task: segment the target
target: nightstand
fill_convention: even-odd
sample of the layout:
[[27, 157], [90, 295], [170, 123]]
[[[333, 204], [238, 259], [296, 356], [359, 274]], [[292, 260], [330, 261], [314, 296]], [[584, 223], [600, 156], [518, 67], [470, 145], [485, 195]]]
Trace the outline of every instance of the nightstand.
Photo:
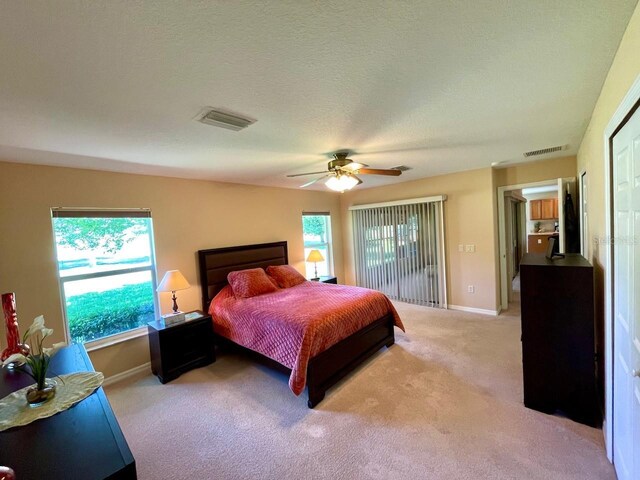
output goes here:
[[197, 318], [168, 326], [161, 320], [148, 323], [148, 331], [152, 371], [163, 384], [172, 380], [192, 369], [208, 365], [215, 361], [213, 330], [213, 323], [210, 315], [206, 315], [199, 311], [186, 313], [188, 319], [190, 315]]
[[319, 281], [323, 283], [337, 284], [337, 277], [333, 276], [319, 276], [320, 280]]

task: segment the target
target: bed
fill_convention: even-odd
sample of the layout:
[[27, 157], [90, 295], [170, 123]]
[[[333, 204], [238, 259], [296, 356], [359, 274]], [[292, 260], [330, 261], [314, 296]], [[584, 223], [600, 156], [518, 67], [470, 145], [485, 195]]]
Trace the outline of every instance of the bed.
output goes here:
[[[259, 352], [242, 346], [242, 341], [234, 342], [224, 327], [224, 322], [216, 323], [214, 314], [214, 327], [217, 344], [242, 350], [262, 363], [266, 364], [290, 375], [290, 388], [299, 395], [294, 386], [306, 385], [308, 392], [308, 406], [313, 409], [324, 397], [327, 390], [364, 361], [384, 346], [390, 347], [394, 342], [394, 325], [403, 326], [389, 302], [389, 309], [375, 309], [375, 319], [368, 318], [367, 324], [323, 350], [315, 353], [303, 363], [304, 373], [296, 372], [297, 367], [288, 362], [276, 361], [274, 355], [267, 356], [263, 349]], [[198, 251], [203, 311], [209, 311], [230, 297], [227, 279], [229, 272], [288, 264], [287, 242], [276, 242], [271, 243], [202, 250]], [[296, 288], [300, 291], [297, 298], [305, 292], [321, 292], [322, 288], [335, 289], [328, 292], [337, 297], [349, 287], [306, 282], [300, 286], [288, 289], [279, 296], [293, 295]], [[268, 303], [269, 298], [266, 294], [261, 301]], [[212, 306], [212, 301], [217, 295], [216, 302]], [[304, 382], [300, 384], [299, 379], [304, 377]]]

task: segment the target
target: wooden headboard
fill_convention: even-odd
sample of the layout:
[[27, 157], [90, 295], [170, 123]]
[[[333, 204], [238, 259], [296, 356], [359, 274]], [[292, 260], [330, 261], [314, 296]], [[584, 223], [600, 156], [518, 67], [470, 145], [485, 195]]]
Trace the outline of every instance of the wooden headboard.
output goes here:
[[210, 302], [221, 289], [228, 284], [227, 279], [228, 272], [253, 268], [265, 268], [270, 265], [288, 265], [287, 241], [230, 247], [202, 250], [198, 250], [199, 266], [199, 274], [202, 292], [203, 312], [207, 312]]

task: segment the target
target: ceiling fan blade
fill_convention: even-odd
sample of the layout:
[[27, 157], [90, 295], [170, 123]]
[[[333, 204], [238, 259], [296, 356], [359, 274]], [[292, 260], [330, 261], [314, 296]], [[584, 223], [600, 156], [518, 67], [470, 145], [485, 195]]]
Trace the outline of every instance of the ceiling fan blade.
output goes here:
[[358, 184], [356, 185], [359, 185], [363, 183], [363, 182], [359, 177], [354, 174], [351, 174], [351, 176], [357, 180], [358, 180]]
[[400, 176], [403, 172], [399, 170], [389, 169], [378, 169], [362, 168], [357, 171], [358, 174], [373, 174], [377, 175], [396, 176]]
[[300, 186], [300, 188], [304, 188], [312, 185], [332, 175], [328, 174], [311, 181]]
[[368, 167], [368, 165], [356, 162], [353, 162], [341, 167], [343, 170], [354, 171], [359, 170], [363, 168]]
[[296, 177], [310, 175], [314, 175], [325, 174], [327, 173], [326, 169], [325, 171], [317, 172], [311, 172], [299, 174], [285, 175], [288, 177]]

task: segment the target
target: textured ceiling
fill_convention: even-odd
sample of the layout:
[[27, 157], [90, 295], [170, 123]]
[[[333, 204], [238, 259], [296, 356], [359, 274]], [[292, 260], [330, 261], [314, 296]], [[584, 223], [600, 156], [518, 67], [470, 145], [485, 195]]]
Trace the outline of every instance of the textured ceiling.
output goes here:
[[[361, 188], [524, 159], [522, 152], [557, 145], [569, 145], [562, 155], [575, 153], [636, 0], [406, 1], [160, 1], [0, 1], [0, 159], [289, 187], [305, 182], [284, 175], [324, 169], [329, 152], [347, 148], [359, 153], [357, 160], [382, 169], [402, 164], [414, 168], [398, 179], [368, 176]], [[204, 106], [221, 107], [259, 119], [257, 123], [240, 133], [204, 125], [193, 120]]]

